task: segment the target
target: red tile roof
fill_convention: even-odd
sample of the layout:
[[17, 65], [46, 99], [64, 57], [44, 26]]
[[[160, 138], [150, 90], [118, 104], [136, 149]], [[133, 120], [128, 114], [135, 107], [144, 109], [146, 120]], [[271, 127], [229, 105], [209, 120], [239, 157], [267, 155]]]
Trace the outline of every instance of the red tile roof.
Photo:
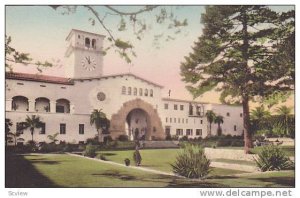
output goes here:
[[72, 80], [69, 78], [60, 77], [44, 75], [36, 74], [32, 74], [13, 72], [6, 72], [5, 78], [8, 79], [22, 80], [29, 81], [33, 81], [49, 83], [61, 84], [72, 85], [74, 84]]

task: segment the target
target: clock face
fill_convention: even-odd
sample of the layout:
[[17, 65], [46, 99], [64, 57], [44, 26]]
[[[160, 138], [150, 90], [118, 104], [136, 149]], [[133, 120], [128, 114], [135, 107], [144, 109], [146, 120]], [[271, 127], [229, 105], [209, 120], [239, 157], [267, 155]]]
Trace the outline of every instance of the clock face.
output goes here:
[[81, 63], [84, 69], [88, 71], [92, 71], [95, 70], [96, 66], [96, 62], [94, 58], [90, 56], [86, 56], [82, 59]]

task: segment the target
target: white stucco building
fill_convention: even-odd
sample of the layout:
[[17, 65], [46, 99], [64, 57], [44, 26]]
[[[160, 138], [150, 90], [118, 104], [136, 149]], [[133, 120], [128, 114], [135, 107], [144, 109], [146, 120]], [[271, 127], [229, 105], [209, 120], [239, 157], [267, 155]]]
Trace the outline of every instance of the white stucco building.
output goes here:
[[[230, 106], [204, 103], [167, 98], [162, 97], [162, 86], [130, 73], [125, 74], [103, 75], [103, 61], [102, 48], [104, 36], [73, 29], [66, 39], [68, 43], [65, 56], [67, 60], [66, 78], [42, 75], [19, 73], [6, 73], [6, 118], [10, 118], [13, 124], [11, 128], [12, 133], [18, 131], [22, 133], [20, 137], [27, 141], [32, 139], [29, 131], [20, 131], [17, 124], [25, 121], [26, 116], [39, 115], [44, 125], [42, 129], [35, 129], [34, 140], [38, 142], [49, 141], [47, 135], [59, 133], [58, 140], [74, 143], [83, 142], [88, 138], [94, 138], [97, 134], [95, 127], [90, 125], [90, 115], [93, 109], [102, 109], [111, 121], [110, 136], [117, 138], [121, 135], [128, 135], [130, 139], [137, 137], [149, 140], [158, 139], [165, 139], [166, 134], [182, 136], [186, 136], [190, 138], [207, 136], [208, 124], [205, 116], [206, 110], [212, 110], [225, 118], [222, 127], [223, 134], [241, 135], [243, 131], [242, 108], [238, 106]], [[212, 124], [212, 135], [216, 135], [217, 124]]]

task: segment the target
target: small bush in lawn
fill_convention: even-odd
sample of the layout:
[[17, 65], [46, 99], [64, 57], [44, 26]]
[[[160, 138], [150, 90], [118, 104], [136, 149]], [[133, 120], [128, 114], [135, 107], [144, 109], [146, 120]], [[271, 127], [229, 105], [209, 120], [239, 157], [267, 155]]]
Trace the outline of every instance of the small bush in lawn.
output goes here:
[[97, 147], [93, 145], [89, 144], [88, 146], [87, 144], [85, 151], [84, 152], [84, 156], [87, 156], [93, 158], [97, 155], [96, 154]]
[[204, 153], [204, 149], [198, 146], [191, 145], [187, 146], [182, 150], [181, 150], [179, 154], [176, 158], [175, 164], [171, 164], [174, 173], [188, 178], [203, 178], [209, 174], [210, 170], [210, 160], [206, 157]]
[[38, 143], [34, 141], [30, 140], [29, 140], [26, 145], [27, 148], [29, 152], [34, 152], [38, 151]]
[[97, 154], [96, 158], [99, 159], [104, 160], [102, 161], [107, 161], [107, 160], [104, 154], [98, 153], [100, 154]]
[[129, 166], [130, 165], [130, 161], [127, 157], [124, 161], [126, 166]]
[[271, 145], [267, 145], [269, 146], [264, 146], [258, 156], [255, 160], [257, 165], [260, 169], [262, 171], [283, 170], [292, 169], [294, 168], [294, 164], [289, 158], [283, 151], [282, 149], [277, 146]]
[[188, 137], [186, 136], [181, 137], [179, 140], [182, 141], [188, 141]]

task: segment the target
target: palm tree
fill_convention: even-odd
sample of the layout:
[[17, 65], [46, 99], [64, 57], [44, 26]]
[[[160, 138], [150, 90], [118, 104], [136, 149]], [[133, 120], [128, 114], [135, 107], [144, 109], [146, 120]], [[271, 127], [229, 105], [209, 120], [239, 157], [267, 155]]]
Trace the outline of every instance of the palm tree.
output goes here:
[[60, 134], [58, 133], [54, 133], [56, 134], [50, 135], [47, 136], [49, 140], [50, 140], [53, 145], [55, 143], [59, 140], [55, 138]]
[[219, 115], [214, 118], [214, 123], [218, 124], [217, 135], [220, 136], [222, 135], [222, 129], [220, 125], [224, 123], [223, 116]]
[[269, 111], [265, 110], [263, 106], [259, 106], [261, 107], [256, 107], [255, 109], [251, 111], [250, 116], [252, 120], [259, 120], [270, 117], [271, 115]]
[[5, 121], [5, 145], [7, 145], [7, 144], [10, 139], [9, 135], [11, 135], [10, 132], [10, 128], [13, 124], [10, 119], [6, 118]]
[[216, 115], [212, 110], [208, 110], [206, 113], [207, 120], [209, 123], [209, 130], [207, 136], [210, 137], [211, 135], [211, 124], [213, 123], [216, 116]]
[[102, 140], [101, 133], [102, 135], [104, 130], [108, 130], [110, 123], [110, 121], [106, 118], [106, 114], [104, 112], [103, 113], [101, 108], [100, 110], [94, 109], [91, 115], [90, 116], [90, 124], [92, 125], [94, 124], [96, 129], [98, 133], [98, 141], [101, 142]]
[[282, 106], [278, 108], [277, 107], [276, 111], [278, 114], [278, 121], [277, 121], [279, 126], [280, 126], [285, 130], [285, 134], [288, 135], [290, 130], [289, 129], [290, 122], [291, 118], [291, 114], [292, 108], [286, 106]]
[[23, 127], [24, 129], [28, 129], [29, 128], [31, 133], [32, 139], [33, 142], [33, 137], [35, 128], [41, 128], [42, 126], [42, 122], [40, 121], [40, 117], [35, 115], [30, 116], [32, 117], [27, 116], [24, 123], [23, 124], [24, 126]]

